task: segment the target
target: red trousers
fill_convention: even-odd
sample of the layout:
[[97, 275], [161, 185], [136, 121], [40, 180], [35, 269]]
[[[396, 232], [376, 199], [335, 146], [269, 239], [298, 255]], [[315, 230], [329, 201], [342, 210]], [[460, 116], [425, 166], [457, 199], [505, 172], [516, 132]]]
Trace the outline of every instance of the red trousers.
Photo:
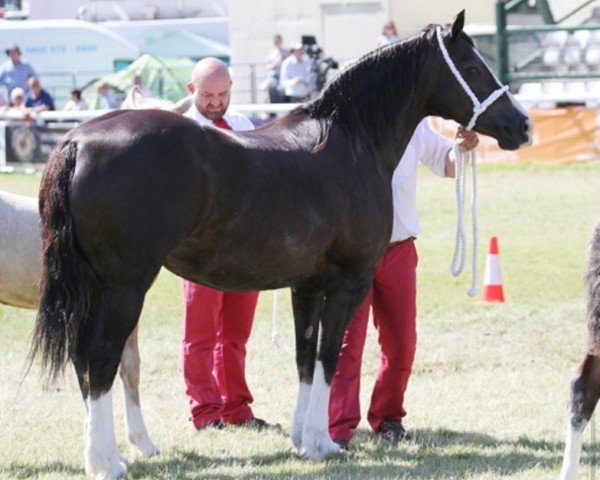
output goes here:
[[221, 419], [224, 423], [240, 424], [254, 417], [249, 405], [253, 400], [245, 379], [245, 367], [246, 345], [251, 332], [259, 292], [225, 292], [183, 280], [185, 306], [183, 352], [183, 372], [194, 425], [197, 428]]
[[361, 364], [367, 329], [369, 310], [372, 305], [374, 323], [377, 330], [380, 349], [380, 365], [368, 412], [368, 421], [375, 432], [379, 431], [381, 423], [387, 419], [399, 421], [405, 416], [404, 397], [411, 371], [416, 347], [416, 270], [418, 259], [413, 238], [402, 243], [391, 246], [375, 269], [372, 287], [366, 298], [355, 314], [345, 334], [337, 368], [332, 382], [329, 409], [329, 431], [332, 438], [350, 441], [361, 419], [359, 395], [360, 391]]

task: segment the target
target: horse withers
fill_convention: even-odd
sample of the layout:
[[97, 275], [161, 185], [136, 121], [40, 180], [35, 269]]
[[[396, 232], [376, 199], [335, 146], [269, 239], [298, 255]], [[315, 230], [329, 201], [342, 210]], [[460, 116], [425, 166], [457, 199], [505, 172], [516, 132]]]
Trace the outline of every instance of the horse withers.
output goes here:
[[114, 479], [126, 473], [126, 463], [118, 452], [112, 419], [112, 386], [125, 340], [138, 321], [145, 294], [163, 266], [188, 280], [225, 290], [263, 290], [291, 286], [296, 336], [296, 359], [300, 388], [291, 429], [293, 444], [308, 458], [320, 458], [340, 450], [329, 436], [327, 413], [330, 388], [345, 328], [370, 287], [374, 267], [388, 246], [392, 224], [391, 177], [418, 123], [428, 114], [454, 119], [463, 125], [474, 124], [475, 131], [494, 137], [503, 149], [515, 149], [531, 140], [529, 118], [487, 67], [463, 30], [463, 11], [448, 26], [430, 25], [417, 35], [365, 55], [342, 72], [314, 100], [266, 126], [250, 132], [230, 132], [202, 126], [174, 113], [156, 110], [112, 112], [74, 128], [52, 154], [40, 185], [40, 204], [43, 228], [43, 254], [42, 297], [30, 356], [40, 351], [50, 379], [60, 373], [68, 359], [74, 364], [86, 407], [85, 456], [86, 472]]
[[571, 397], [569, 405], [569, 421], [567, 429], [567, 436], [560, 480], [576, 480], [582, 447], [584, 430], [589, 422], [600, 397], [600, 223], [594, 230], [590, 247], [586, 277], [587, 300], [588, 344], [587, 353], [579, 367], [576, 375], [571, 384]]

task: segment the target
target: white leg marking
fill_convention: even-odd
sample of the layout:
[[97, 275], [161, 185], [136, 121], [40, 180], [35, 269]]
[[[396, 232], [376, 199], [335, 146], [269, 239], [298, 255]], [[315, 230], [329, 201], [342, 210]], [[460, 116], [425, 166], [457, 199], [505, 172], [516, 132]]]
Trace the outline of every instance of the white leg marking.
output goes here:
[[302, 446], [302, 433], [306, 411], [308, 407], [310, 399], [311, 385], [304, 382], [300, 382], [298, 392], [296, 407], [292, 421], [292, 428], [291, 435], [294, 446], [300, 451]]
[[560, 480], [577, 480], [579, 463], [581, 454], [583, 439], [583, 433], [587, 422], [584, 421], [579, 429], [574, 429], [569, 422], [567, 429], [567, 436], [562, 467], [560, 475]]
[[116, 442], [114, 427], [112, 401], [112, 389], [100, 396], [96, 401], [88, 397], [87, 420], [85, 431], [85, 467], [88, 475], [92, 475], [99, 479], [119, 479], [127, 474], [127, 462], [119, 453]]
[[130, 444], [137, 448], [144, 455], [150, 456], [159, 454], [159, 450], [149, 437], [142, 414], [140, 405], [134, 400], [138, 397], [133, 394], [127, 386], [125, 382], [123, 382], [124, 391], [125, 409], [127, 437]]
[[307, 410], [302, 433], [302, 443], [303, 451], [306, 457], [312, 459], [319, 459], [331, 454], [340, 453], [340, 447], [330, 438], [328, 430], [328, 411], [330, 388], [325, 382], [324, 369], [321, 361], [317, 361], [314, 373], [309, 405]]

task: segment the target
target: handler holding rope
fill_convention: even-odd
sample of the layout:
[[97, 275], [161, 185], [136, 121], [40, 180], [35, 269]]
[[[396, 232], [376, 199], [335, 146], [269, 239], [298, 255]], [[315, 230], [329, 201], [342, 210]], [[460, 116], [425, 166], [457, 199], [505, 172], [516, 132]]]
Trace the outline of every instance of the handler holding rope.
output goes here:
[[[426, 119], [418, 125], [392, 178], [394, 220], [390, 245], [386, 253], [375, 269], [371, 290], [355, 314], [345, 334], [336, 372], [332, 382], [329, 409], [329, 429], [332, 439], [346, 450], [361, 419], [359, 398], [362, 355], [364, 347], [368, 322], [369, 308], [373, 306], [373, 317], [381, 350], [380, 365], [368, 413], [368, 420], [373, 430], [381, 439], [394, 443], [401, 441], [406, 435], [401, 421], [406, 414], [404, 407], [404, 396], [411, 372], [416, 346], [416, 271], [418, 259], [414, 241], [420, 230], [416, 205], [416, 183], [418, 162], [423, 162], [439, 177], [455, 177], [455, 157], [453, 143], [434, 132]], [[455, 140], [459, 148], [469, 151], [478, 146], [477, 134], [459, 126]]]

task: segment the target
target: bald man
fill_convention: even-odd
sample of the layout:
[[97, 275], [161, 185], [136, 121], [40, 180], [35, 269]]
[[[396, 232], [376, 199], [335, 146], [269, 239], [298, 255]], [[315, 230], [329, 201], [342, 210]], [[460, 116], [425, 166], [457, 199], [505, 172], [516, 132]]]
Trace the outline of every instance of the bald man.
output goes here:
[[[183, 368], [187, 394], [191, 409], [191, 420], [197, 430], [213, 427], [220, 428], [226, 425], [239, 425], [260, 429], [270, 426], [263, 420], [255, 417], [250, 407], [253, 399], [245, 379], [245, 367], [246, 345], [251, 332], [259, 292], [225, 292], [184, 280], [184, 302], [185, 306], [183, 352]], [[197, 63], [192, 73], [191, 80], [187, 87], [192, 96], [192, 106], [183, 114], [201, 124], [236, 131], [250, 130], [254, 128], [249, 119], [239, 113], [228, 111], [232, 82], [226, 65], [218, 59], [206, 58]]]

